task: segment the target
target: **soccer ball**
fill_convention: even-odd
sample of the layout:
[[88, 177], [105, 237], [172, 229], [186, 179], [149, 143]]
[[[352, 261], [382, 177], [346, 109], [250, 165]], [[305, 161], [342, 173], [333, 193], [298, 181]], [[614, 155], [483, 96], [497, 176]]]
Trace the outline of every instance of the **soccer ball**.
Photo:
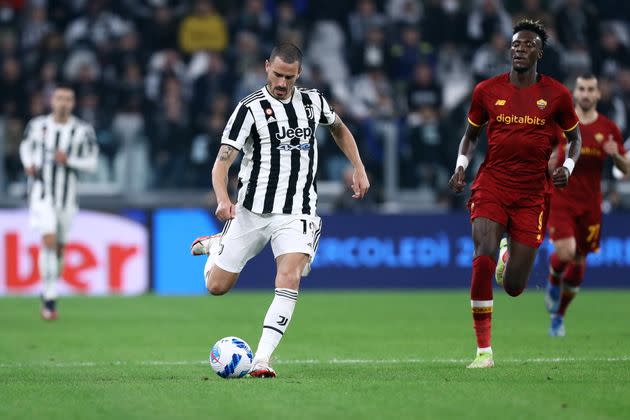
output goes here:
[[231, 378], [240, 378], [244, 376], [251, 370], [253, 358], [253, 354], [248, 344], [243, 340], [237, 337], [225, 337], [216, 342], [210, 351], [209, 360], [212, 369], [221, 377], [226, 379]]

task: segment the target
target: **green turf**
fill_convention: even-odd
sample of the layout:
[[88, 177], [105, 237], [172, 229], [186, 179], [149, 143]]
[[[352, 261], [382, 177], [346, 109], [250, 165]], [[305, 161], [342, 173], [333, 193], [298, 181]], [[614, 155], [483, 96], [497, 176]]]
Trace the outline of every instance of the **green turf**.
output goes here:
[[0, 418], [75, 418], [132, 419], [208, 418], [391, 419], [414, 418], [628, 418], [630, 411], [630, 293], [626, 291], [600, 292], [585, 290], [576, 300], [567, 320], [567, 337], [555, 340], [546, 336], [547, 320], [540, 293], [529, 292], [515, 300], [496, 292], [494, 333], [495, 369], [465, 370], [475, 351], [468, 296], [465, 291], [441, 292], [302, 293], [291, 326], [276, 354], [277, 380], [224, 380], [215, 375], [204, 360], [215, 339], [236, 334], [255, 346], [271, 294], [234, 292], [223, 297], [69, 298], [60, 301], [60, 320], [46, 323], [39, 319], [36, 299], [10, 298], [0, 299]]

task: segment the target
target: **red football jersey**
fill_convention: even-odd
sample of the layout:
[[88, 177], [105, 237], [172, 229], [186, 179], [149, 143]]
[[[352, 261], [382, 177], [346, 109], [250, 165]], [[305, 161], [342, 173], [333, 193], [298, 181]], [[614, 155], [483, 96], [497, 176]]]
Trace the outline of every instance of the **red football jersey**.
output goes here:
[[545, 193], [548, 189], [548, 162], [556, 137], [556, 127], [560, 126], [564, 131], [571, 131], [579, 122], [574, 110], [571, 92], [563, 85], [549, 76], [541, 75], [536, 83], [526, 88], [519, 88], [509, 81], [509, 72], [481, 82], [475, 87], [467, 120], [473, 125], [480, 126], [487, 123], [488, 151], [472, 186], [474, 190], [487, 183], [507, 192], [524, 197], [519, 202], [523, 205], [538, 205], [543, 202]]
[[[625, 154], [622, 135], [618, 127], [608, 118], [600, 113], [595, 121], [587, 125], [580, 123], [579, 125], [582, 138], [582, 146], [580, 156], [571, 176], [567, 187], [561, 189], [553, 188], [553, 203], [563, 203], [581, 208], [594, 206], [599, 206], [601, 202], [601, 180], [604, 163], [608, 156], [603, 149], [603, 144], [607, 141], [612, 139], [617, 143], [621, 154]], [[565, 160], [567, 144], [564, 137], [558, 156], [558, 167]], [[562, 137], [565, 133], [557, 133]]]

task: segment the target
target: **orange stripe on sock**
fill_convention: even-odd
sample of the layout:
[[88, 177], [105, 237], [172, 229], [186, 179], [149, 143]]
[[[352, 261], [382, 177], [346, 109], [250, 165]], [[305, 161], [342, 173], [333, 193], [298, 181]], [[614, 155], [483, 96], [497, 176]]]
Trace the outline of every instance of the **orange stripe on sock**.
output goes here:
[[482, 313], [492, 313], [492, 309], [494, 309], [490, 306], [488, 307], [472, 307], [472, 312], [477, 314]]

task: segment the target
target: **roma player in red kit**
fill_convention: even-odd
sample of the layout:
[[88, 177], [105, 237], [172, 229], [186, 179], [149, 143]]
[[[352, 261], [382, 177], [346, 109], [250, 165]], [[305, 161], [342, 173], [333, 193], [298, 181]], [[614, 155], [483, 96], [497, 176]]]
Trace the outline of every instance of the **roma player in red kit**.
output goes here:
[[[565, 336], [564, 319], [565, 311], [578, 291], [583, 279], [585, 268], [585, 259], [589, 252], [596, 252], [599, 248], [601, 221], [601, 176], [604, 163], [608, 156], [612, 157], [615, 165], [622, 173], [627, 173], [629, 169], [620, 130], [612, 121], [597, 112], [596, 106], [600, 96], [596, 77], [592, 75], [584, 75], [577, 78], [574, 90], [575, 109], [580, 121], [579, 125], [583, 141], [580, 161], [576, 166], [570, 182], [565, 189], [554, 189], [551, 201], [551, 208], [548, 226], [555, 250], [550, 257], [550, 270], [546, 296], [546, 306], [551, 315], [550, 336]], [[558, 160], [563, 159], [564, 151], [561, 147], [558, 154]]]
[[[477, 356], [468, 368], [486, 368], [494, 365], [490, 341], [493, 301], [492, 278], [496, 271], [497, 280], [510, 296], [518, 296], [525, 289], [538, 247], [543, 239], [548, 211], [550, 181], [547, 169], [557, 126], [563, 128], [570, 143], [568, 157], [561, 167], [555, 169], [551, 179], [556, 187], [565, 186], [579, 156], [581, 144], [577, 118], [573, 106], [571, 94], [562, 84], [551, 78], [537, 73], [537, 61], [542, 58], [547, 38], [546, 30], [537, 22], [525, 20], [515, 24], [511, 45], [512, 68], [509, 72], [481, 82], [474, 89], [465, 133], [460, 143], [455, 171], [448, 184], [454, 192], [461, 192], [466, 187], [465, 171], [472, 156], [483, 125], [487, 124], [488, 151], [474, 181], [469, 206], [471, 216], [474, 247], [471, 294], [473, 320], [477, 341]], [[503, 247], [497, 266], [497, 253], [500, 243]], [[501, 241], [506, 232], [509, 240]]]

